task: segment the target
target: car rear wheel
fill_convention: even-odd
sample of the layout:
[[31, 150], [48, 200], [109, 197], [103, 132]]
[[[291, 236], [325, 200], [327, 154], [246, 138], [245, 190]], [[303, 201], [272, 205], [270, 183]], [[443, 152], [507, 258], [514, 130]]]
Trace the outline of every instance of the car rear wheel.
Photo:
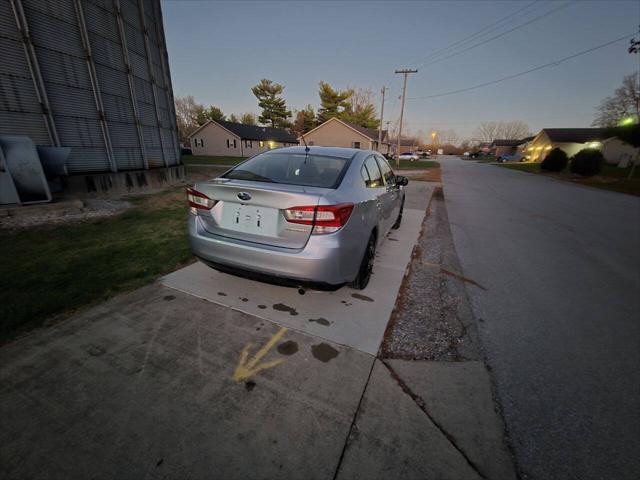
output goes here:
[[376, 240], [374, 233], [369, 238], [357, 276], [350, 286], [355, 289], [360, 290], [365, 289], [370, 280], [372, 274], [373, 264], [375, 258]]

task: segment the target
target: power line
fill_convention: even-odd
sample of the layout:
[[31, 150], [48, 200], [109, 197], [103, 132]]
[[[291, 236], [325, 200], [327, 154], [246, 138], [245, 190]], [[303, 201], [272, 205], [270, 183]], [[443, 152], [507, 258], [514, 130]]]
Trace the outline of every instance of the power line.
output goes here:
[[524, 71], [487, 82], [469, 87], [443, 93], [419, 97], [412, 97], [408, 100], [425, 99], [435, 98], [461, 93], [499, 83], [508, 80], [520, 77], [551, 66], [556, 66], [564, 62], [622, 41], [631, 37], [636, 33], [632, 33], [611, 41], [571, 55]]
[[540, 1], [541, 0], [535, 0], [514, 12], [486, 26], [470, 35], [447, 46], [433, 52], [426, 57], [419, 61], [425, 62], [430, 59], [443, 53], [453, 48], [469, 42], [485, 35], [500, 27], [497, 25], [517, 15]]
[[572, 2], [567, 2], [543, 14], [533, 18], [506, 31], [489, 38], [479, 43], [473, 45], [462, 50], [460, 50], [451, 54], [421, 65], [429, 66], [462, 54], [506, 35], [531, 24], [537, 21], [547, 17], [560, 10], [567, 7]]

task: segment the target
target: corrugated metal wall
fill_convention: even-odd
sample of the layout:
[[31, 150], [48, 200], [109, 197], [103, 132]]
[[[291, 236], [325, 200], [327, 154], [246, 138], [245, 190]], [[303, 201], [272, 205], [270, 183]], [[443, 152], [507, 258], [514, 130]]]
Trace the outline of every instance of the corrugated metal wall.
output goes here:
[[179, 148], [171, 83], [159, 0], [0, 0], [0, 134], [22, 134], [30, 136], [37, 145], [59, 145], [72, 147], [68, 168], [70, 173], [103, 172], [171, 166], [179, 163]]

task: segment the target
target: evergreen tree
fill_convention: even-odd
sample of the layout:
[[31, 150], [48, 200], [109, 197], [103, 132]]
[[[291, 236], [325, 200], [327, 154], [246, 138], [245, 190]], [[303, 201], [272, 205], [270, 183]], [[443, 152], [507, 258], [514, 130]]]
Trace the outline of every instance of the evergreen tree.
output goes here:
[[379, 119], [375, 108], [373, 104], [367, 104], [352, 110], [344, 112], [342, 119], [354, 124], [362, 126], [366, 128], [375, 129], [379, 128]]
[[333, 117], [344, 119], [343, 117], [350, 111], [352, 107], [348, 100], [353, 94], [353, 90], [349, 89], [342, 91], [333, 88], [327, 83], [322, 80], [319, 84], [320, 107], [318, 110], [317, 120], [319, 123], [323, 123]]
[[220, 121], [225, 121], [225, 116], [221, 109], [212, 105], [208, 108], [202, 108], [198, 109], [196, 117], [198, 125], [202, 125], [209, 120]]
[[294, 131], [298, 134], [305, 133], [311, 130], [317, 125], [315, 113], [311, 105], [307, 105], [305, 109], [297, 112], [294, 125]]
[[285, 87], [267, 79], [262, 79], [259, 84], [253, 87], [252, 91], [258, 100], [258, 104], [262, 111], [258, 119], [261, 124], [268, 125], [275, 128], [286, 128], [292, 126], [288, 119], [291, 115], [291, 111], [287, 109], [285, 101], [281, 96]]

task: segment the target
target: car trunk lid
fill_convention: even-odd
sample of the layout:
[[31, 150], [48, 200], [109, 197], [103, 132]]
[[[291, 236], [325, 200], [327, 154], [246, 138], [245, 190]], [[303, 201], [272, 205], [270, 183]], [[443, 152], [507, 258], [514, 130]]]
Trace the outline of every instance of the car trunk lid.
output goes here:
[[305, 225], [287, 222], [283, 210], [298, 206], [317, 206], [319, 201], [326, 192], [325, 188], [235, 180], [218, 179], [210, 182], [197, 184], [194, 188], [214, 201], [215, 205], [210, 210], [200, 211], [198, 214], [206, 231], [212, 234], [262, 245], [295, 249], [304, 248], [313, 229], [313, 225]]

